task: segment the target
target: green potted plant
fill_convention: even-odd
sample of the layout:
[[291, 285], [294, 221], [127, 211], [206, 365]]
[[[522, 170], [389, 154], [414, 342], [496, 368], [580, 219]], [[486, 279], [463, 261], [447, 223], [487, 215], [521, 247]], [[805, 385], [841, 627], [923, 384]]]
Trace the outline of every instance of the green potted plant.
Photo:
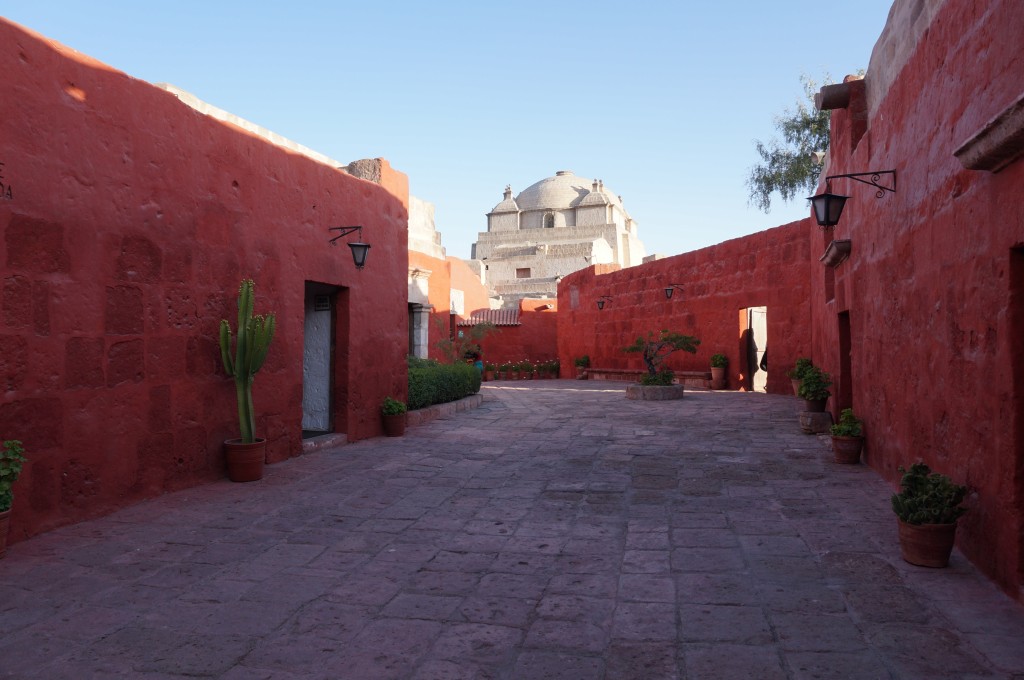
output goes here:
[[405, 403], [389, 396], [384, 399], [381, 410], [382, 414], [384, 432], [387, 436], [392, 437], [403, 436], [405, 432], [407, 419], [407, 407]]
[[655, 400], [681, 398], [683, 394], [683, 385], [673, 385], [674, 373], [667, 367], [663, 367], [664, 361], [673, 353], [677, 351], [696, 353], [700, 340], [692, 336], [666, 330], [657, 335], [650, 331], [646, 337], [640, 335], [633, 344], [623, 348], [623, 352], [640, 353], [647, 373], [641, 376], [639, 386], [627, 385], [626, 396], [630, 399]]
[[726, 371], [728, 364], [728, 357], [722, 353], [714, 353], [710, 359], [710, 364], [712, 376], [712, 389], [724, 389], [726, 382]]
[[228, 475], [232, 481], [241, 482], [261, 480], [266, 456], [266, 439], [255, 437], [255, 414], [252, 395], [252, 386], [255, 376], [265, 361], [276, 325], [275, 314], [253, 315], [255, 296], [253, 279], [246, 279], [241, 282], [237, 301], [238, 309], [237, 331], [234, 346], [234, 358], [231, 353], [232, 333], [228, 320], [221, 320], [219, 340], [222, 360], [226, 373], [234, 379], [239, 419], [240, 438], [225, 441], [224, 446]]
[[590, 367], [591, 361], [589, 355], [583, 355], [574, 359], [574, 364], [576, 368], [576, 375], [578, 379], [584, 378], [586, 374], [586, 369]]
[[25, 460], [23, 447], [20, 440], [5, 440], [0, 447], [0, 558], [5, 555], [13, 497], [13, 485], [20, 474]]
[[793, 368], [788, 370], [786, 374], [791, 380], [792, 385], [795, 396], [799, 396], [800, 383], [804, 372], [813, 365], [810, 359], [805, 357], [801, 357], [796, 360]]
[[803, 372], [798, 395], [805, 400], [806, 410], [810, 412], [824, 412], [827, 401], [831, 394], [828, 389], [832, 384], [831, 375], [812, 365]]
[[900, 492], [891, 496], [892, 507], [898, 518], [901, 553], [904, 560], [915, 565], [940, 568], [946, 566], [954, 544], [957, 519], [967, 511], [961, 505], [967, 493], [967, 487], [953, 483], [949, 477], [932, 471], [924, 462], [912, 464], [909, 470], [899, 467], [901, 473]]
[[499, 379], [507, 380], [512, 379], [513, 364], [507, 361], [502, 363], [499, 367]]
[[834, 462], [842, 464], [859, 464], [863, 443], [863, 425], [861, 420], [857, 418], [851, 408], [842, 409], [839, 422], [830, 427]]
[[492, 381], [495, 379], [495, 375], [497, 368], [495, 364], [491, 363], [485, 363], [484, 375], [485, 381]]

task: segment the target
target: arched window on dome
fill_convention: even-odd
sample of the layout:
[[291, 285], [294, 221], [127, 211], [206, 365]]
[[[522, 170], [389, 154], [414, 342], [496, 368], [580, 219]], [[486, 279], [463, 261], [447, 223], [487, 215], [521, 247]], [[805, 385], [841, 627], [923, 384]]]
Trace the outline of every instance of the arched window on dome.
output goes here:
[[549, 212], [544, 215], [543, 222], [543, 228], [554, 228], [555, 224], [555, 218], [554, 214]]

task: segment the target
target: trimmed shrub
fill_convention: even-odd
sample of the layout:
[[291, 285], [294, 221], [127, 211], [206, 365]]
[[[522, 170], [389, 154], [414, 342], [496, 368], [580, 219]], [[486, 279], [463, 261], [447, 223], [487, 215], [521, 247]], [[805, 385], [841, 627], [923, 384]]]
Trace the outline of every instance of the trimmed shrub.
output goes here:
[[409, 362], [408, 378], [409, 382], [408, 405], [409, 410], [419, 409], [433, 404], [451, 402], [479, 392], [481, 384], [481, 373], [470, 365], [462, 363], [450, 364], [441, 364], [435, 361], [418, 360]]

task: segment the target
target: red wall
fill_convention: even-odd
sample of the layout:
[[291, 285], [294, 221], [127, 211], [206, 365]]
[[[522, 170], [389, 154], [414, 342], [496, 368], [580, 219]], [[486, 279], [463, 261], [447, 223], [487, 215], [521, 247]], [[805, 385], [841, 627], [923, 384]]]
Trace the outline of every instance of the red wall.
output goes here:
[[[887, 92], [877, 92], [878, 109], [863, 126], [864, 110], [855, 97], [849, 109], [834, 111], [830, 174], [897, 169], [897, 191], [876, 200], [872, 189], [848, 180], [835, 180], [832, 191], [851, 196], [835, 234], [812, 233], [808, 240], [814, 258], [833, 237], [852, 239], [852, 257], [834, 272], [835, 298], [826, 302], [827, 274], [822, 266], [812, 266], [813, 360], [835, 374], [840, 371], [839, 314], [850, 314], [852, 405], [866, 422], [866, 461], [896, 485], [899, 467], [921, 460], [971, 488], [970, 510], [961, 521], [957, 543], [970, 558], [1018, 598], [1024, 581], [1024, 350], [1020, 335], [1024, 328], [1024, 162], [1021, 158], [998, 173], [964, 169], [952, 152], [1020, 96], [1024, 59], [1024, 13], [1018, 0], [947, 0]], [[870, 67], [865, 78], [868, 91], [873, 87]]]
[[557, 301], [553, 299], [521, 299], [519, 303], [519, 314], [520, 326], [500, 326], [483, 341], [484, 361], [496, 365], [506, 362], [514, 362], [528, 360], [535, 362], [549, 361], [558, 357], [557, 344]]
[[[800, 356], [806, 355], [810, 348], [808, 219], [696, 251], [621, 270], [614, 265], [596, 265], [568, 276], [559, 284], [558, 351], [564, 378], [574, 374], [574, 359], [588, 354], [592, 367], [643, 369], [639, 355], [621, 351], [638, 337], [668, 329], [697, 337], [702, 342], [696, 355], [674, 352], [666, 363], [675, 370], [709, 370], [711, 354], [724, 353], [729, 359], [729, 387], [738, 388], [747, 378], [739, 311], [748, 307], [767, 306], [769, 355], [768, 392], [792, 392], [784, 371]], [[663, 291], [670, 283], [683, 285], [667, 300]], [[612, 297], [600, 311], [595, 303], [602, 295]]]
[[[0, 259], [3, 281], [0, 375], [5, 389], [0, 409], [0, 438], [23, 440], [30, 460], [15, 488], [11, 541], [222, 475], [221, 441], [238, 435], [234, 383], [224, 375], [216, 342], [219, 320], [236, 318], [235, 300], [240, 279], [252, 275], [257, 285], [257, 311], [277, 313], [277, 334], [254, 388], [258, 434], [267, 437], [270, 462], [300, 454], [305, 280], [338, 286], [335, 428], [355, 440], [380, 434], [379, 406], [385, 395], [407, 392], [403, 357], [407, 347], [407, 178], [382, 163], [383, 186], [357, 179], [201, 114], [164, 92], [0, 19], [0, 163], [10, 198], [0, 199]], [[328, 226], [363, 224], [363, 238], [372, 245], [366, 268], [356, 271], [347, 247], [330, 248]]]

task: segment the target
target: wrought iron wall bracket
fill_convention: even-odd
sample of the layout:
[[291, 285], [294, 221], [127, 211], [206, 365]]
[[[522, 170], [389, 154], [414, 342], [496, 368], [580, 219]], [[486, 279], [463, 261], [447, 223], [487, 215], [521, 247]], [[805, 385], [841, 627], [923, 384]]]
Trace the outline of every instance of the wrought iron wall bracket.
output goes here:
[[348, 235], [358, 231], [361, 239], [361, 234], [362, 226], [347, 226], [343, 227], [330, 227], [329, 231], [335, 231], [340, 232], [339, 234], [329, 240], [330, 245], [336, 245], [336, 241]]
[[[880, 171], [860, 173], [855, 173], [834, 175], [826, 177], [826, 192], [829, 191], [828, 187], [832, 179], [845, 178], [849, 178], [862, 183], [867, 184], [876, 188], [876, 198], [882, 198], [886, 192], [896, 193], [896, 170], [889, 170], [887, 171]], [[878, 183], [882, 175], [891, 175], [891, 187]], [[870, 179], [861, 179], [866, 177]]]

